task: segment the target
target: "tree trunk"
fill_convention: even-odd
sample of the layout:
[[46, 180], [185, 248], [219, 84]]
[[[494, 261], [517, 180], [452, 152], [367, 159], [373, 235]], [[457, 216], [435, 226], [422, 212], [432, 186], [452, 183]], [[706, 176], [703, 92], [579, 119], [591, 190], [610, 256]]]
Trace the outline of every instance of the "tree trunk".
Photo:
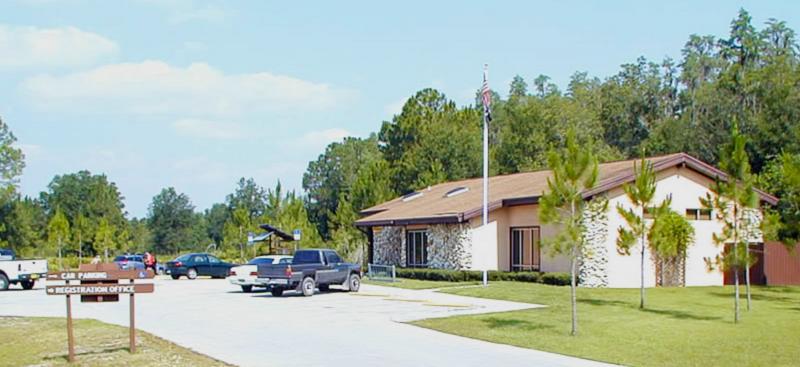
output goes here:
[[577, 261], [575, 253], [575, 249], [573, 246], [573, 252], [571, 260], [571, 323], [572, 321], [571, 334], [572, 336], [576, 336], [578, 331], [577, 330], [577, 313], [576, 290], [576, 281]]
[[[570, 286], [571, 296], [571, 323], [572, 321], [571, 335], [576, 336], [578, 331], [577, 328], [577, 312], [576, 289], [576, 277], [577, 269], [578, 251], [577, 250], [578, 244], [573, 242], [571, 250], [571, 282]], [[575, 203], [573, 199], [571, 202], [571, 217], [574, 220], [576, 213]]]
[[739, 322], [739, 279], [738, 274], [739, 267], [735, 265], [734, 270], [734, 275], [735, 297], [735, 315], [734, 322], [737, 323]]
[[63, 265], [62, 252], [62, 243], [60, 238], [59, 237], [58, 244], [58, 250], [59, 266], [62, 271], [64, 269]]
[[751, 306], [751, 301], [750, 278], [750, 260], [749, 245], [748, 243], [747, 252], [747, 257], [745, 263], [745, 272], [746, 294], [746, 310], [750, 312]]
[[644, 234], [642, 234], [641, 244], [642, 248], [641, 250], [640, 269], [640, 278], [641, 282], [640, 293], [640, 304], [639, 308], [644, 310], [645, 304], [645, 290], [644, 273], [645, 269], [644, 265], [645, 261], [645, 243]]

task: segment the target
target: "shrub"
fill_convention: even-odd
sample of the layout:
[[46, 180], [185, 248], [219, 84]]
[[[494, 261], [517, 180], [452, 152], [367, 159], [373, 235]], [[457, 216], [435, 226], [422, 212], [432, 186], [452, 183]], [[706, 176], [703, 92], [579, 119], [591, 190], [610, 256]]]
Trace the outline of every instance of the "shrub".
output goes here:
[[[439, 269], [417, 268], [396, 268], [396, 277], [421, 280], [438, 281], [458, 282], [467, 281], [482, 281], [483, 278], [482, 271], [472, 270], [459, 270]], [[517, 272], [489, 271], [488, 276], [490, 281], [510, 281], [536, 283], [542, 283], [552, 285], [570, 285], [570, 273]]]
[[541, 282], [545, 284], [563, 286], [570, 285], [571, 281], [571, 276], [569, 273], [557, 272], [551, 273], [544, 273], [541, 277]]

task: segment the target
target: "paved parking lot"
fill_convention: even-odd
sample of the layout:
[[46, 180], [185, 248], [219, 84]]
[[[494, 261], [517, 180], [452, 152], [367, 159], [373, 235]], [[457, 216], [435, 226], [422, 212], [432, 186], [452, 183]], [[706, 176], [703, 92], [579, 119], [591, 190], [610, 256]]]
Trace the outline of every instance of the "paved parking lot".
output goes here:
[[[455, 336], [404, 324], [405, 321], [465, 314], [508, 311], [536, 307], [535, 305], [448, 295], [429, 291], [415, 291], [366, 285], [356, 294], [335, 291], [306, 298], [292, 293], [277, 299], [264, 292], [246, 294], [223, 280], [200, 279], [193, 281], [186, 280], [156, 279], [156, 293], [136, 296], [138, 328], [226, 362], [244, 366], [339, 366], [350, 364], [393, 366], [439, 366], [448, 365], [471, 366], [513, 365], [563, 366], [597, 366], [602, 364], [580, 359]], [[65, 297], [45, 295], [40, 284], [35, 290], [0, 292], [0, 316], [48, 316], [65, 317]], [[73, 310], [75, 317], [96, 319], [120, 325], [128, 325], [128, 302], [122, 297], [119, 303], [90, 304], [74, 302]]]

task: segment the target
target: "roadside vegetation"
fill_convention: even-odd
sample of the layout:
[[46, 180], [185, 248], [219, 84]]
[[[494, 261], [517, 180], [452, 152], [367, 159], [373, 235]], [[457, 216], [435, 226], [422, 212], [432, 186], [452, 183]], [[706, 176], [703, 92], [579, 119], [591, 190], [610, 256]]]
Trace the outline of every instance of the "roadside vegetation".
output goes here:
[[493, 282], [487, 287], [455, 288], [440, 290], [444, 293], [547, 305], [545, 308], [501, 313], [422, 320], [412, 324], [461, 336], [619, 364], [637, 366], [796, 366], [800, 358], [800, 351], [797, 347], [800, 336], [800, 287], [752, 287], [753, 309], [738, 324], [734, 324], [731, 299], [734, 292], [732, 287], [655, 288], [648, 290], [648, 308], [639, 309], [640, 297], [638, 289], [577, 289], [577, 303], [581, 316], [581, 333], [574, 337], [569, 334], [570, 315], [569, 288], [517, 282]]
[[[128, 328], [104, 323], [94, 320], [75, 320], [74, 327], [76, 346], [76, 364], [82, 366], [201, 366], [231, 366], [224, 363], [182, 347], [142, 331], [137, 331], [137, 353], [131, 355], [128, 350]], [[3, 335], [3, 341], [0, 345], [0, 366], [67, 366], [67, 347], [66, 320], [62, 318], [42, 318], [0, 317], [0, 335]]]

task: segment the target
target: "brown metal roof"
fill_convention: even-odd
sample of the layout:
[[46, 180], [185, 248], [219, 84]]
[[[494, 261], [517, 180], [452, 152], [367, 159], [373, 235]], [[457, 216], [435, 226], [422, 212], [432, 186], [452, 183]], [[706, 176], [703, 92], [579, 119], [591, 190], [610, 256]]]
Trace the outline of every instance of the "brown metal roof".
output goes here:
[[[364, 227], [390, 225], [449, 223], [462, 222], [481, 215], [482, 209], [482, 177], [439, 184], [419, 191], [422, 195], [406, 201], [402, 197], [362, 210], [363, 217], [354, 224]], [[548, 170], [494, 176], [489, 178], [489, 211], [495, 210], [500, 207], [536, 203], [547, 187], [547, 178], [553, 174]], [[599, 164], [598, 186], [584, 193], [586, 198], [608, 191], [634, 179], [634, 164], [638, 159]], [[653, 163], [656, 172], [672, 167], [683, 165], [711, 178], [726, 179], [726, 175], [718, 169], [684, 153], [677, 153], [645, 159]], [[778, 198], [761, 191], [757, 191], [763, 201], [773, 205], [777, 203]], [[448, 197], [447, 194], [460, 188], [467, 188], [464, 192]]]

